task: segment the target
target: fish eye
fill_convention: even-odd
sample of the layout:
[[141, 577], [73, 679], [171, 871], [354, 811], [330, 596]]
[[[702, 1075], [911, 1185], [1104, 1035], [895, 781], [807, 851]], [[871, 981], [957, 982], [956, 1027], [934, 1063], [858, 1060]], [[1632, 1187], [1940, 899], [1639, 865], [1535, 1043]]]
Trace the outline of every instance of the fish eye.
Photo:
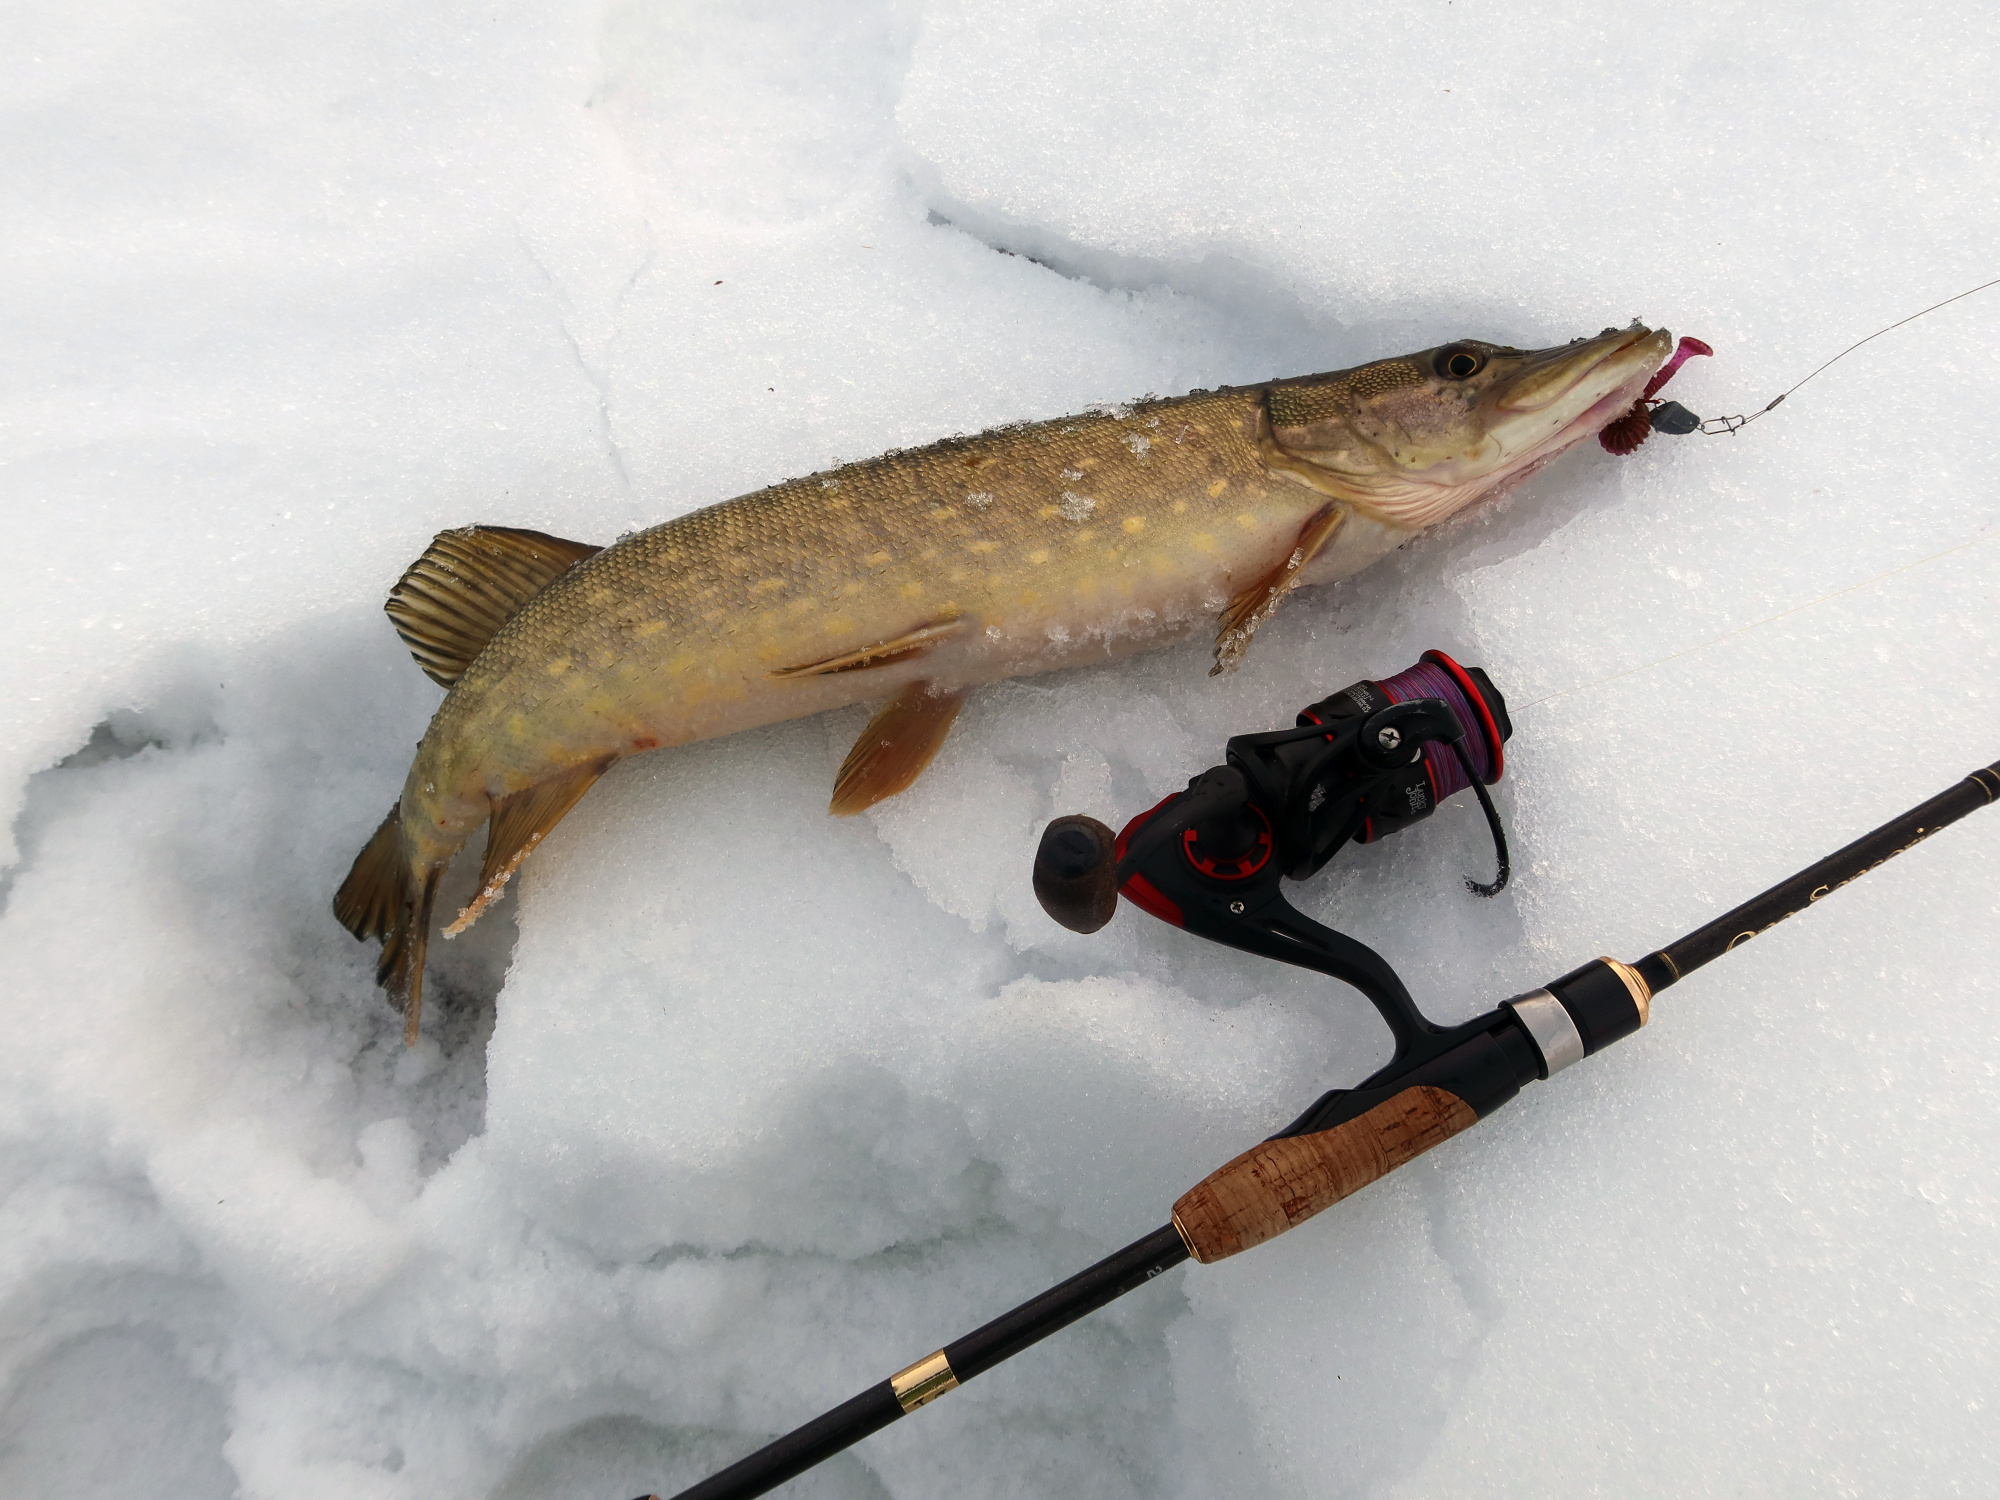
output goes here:
[[1435, 362], [1436, 371], [1443, 377], [1458, 380], [1466, 379], [1478, 373], [1486, 362], [1481, 354], [1463, 347], [1447, 347], [1439, 352]]

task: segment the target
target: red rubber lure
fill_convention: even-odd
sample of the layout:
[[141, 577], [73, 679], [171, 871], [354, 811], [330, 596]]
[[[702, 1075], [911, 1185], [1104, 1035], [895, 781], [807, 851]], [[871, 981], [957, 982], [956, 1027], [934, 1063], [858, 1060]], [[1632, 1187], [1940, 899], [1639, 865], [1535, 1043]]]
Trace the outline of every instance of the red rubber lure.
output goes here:
[[[1711, 356], [1714, 350], [1701, 340], [1684, 336], [1673, 355], [1651, 378], [1639, 399], [1629, 411], [1606, 426], [1599, 432], [1599, 442], [1609, 453], [1622, 456], [1635, 450], [1644, 442], [1656, 425], [1656, 417], [1670, 407], [1676, 412], [1682, 410], [1674, 403], [1661, 403], [1654, 400], [1655, 394], [1690, 356]], [[1693, 428], [1676, 423], [1659, 423], [1663, 430], [1678, 434]]]

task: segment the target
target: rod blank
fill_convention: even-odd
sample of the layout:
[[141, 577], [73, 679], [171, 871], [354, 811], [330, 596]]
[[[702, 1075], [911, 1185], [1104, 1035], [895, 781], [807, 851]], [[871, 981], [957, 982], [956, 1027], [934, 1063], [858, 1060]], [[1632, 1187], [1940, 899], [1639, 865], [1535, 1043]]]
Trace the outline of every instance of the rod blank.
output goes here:
[[1636, 967], [1654, 994], [1822, 898], [1925, 839], [1942, 828], [2000, 798], [2000, 761], [1967, 775], [1957, 784], [1746, 902], [1640, 960]]
[[1179, 1232], [1170, 1223], [949, 1345], [936, 1354], [873, 1387], [716, 1474], [677, 1494], [672, 1500], [746, 1500], [765, 1493], [1187, 1259], [1189, 1251]]

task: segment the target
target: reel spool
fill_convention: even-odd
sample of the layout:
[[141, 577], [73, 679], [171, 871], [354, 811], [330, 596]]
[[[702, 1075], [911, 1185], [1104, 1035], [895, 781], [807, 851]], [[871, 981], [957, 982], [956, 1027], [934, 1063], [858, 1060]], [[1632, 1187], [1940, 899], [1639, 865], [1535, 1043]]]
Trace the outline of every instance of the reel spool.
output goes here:
[[1490, 897], [1504, 888], [1510, 871], [1503, 828], [1485, 788], [1501, 777], [1511, 725], [1501, 696], [1481, 669], [1462, 667], [1441, 651], [1429, 651], [1418, 663], [1386, 679], [1360, 681], [1302, 710], [1293, 729], [1233, 737], [1226, 744], [1226, 759], [1113, 834], [1105, 824], [1083, 815], [1062, 816], [1046, 826], [1034, 866], [1034, 890], [1045, 912], [1079, 934], [1095, 932], [1112, 920], [1120, 894], [1151, 915], [1208, 939], [1331, 975], [1359, 988], [1378, 1007], [1396, 1037], [1398, 1058], [1438, 1032], [1418, 1011], [1394, 970], [1373, 950], [1302, 915], [1283, 897], [1280, 882], [1310, 878], [1349, 844], [1368, 844], [1415, 825], [1460, 790], [1472, 789], [1485, 813], [1497, 853], [1498, 874], [1492, 883], [1466, 882], [1471, 892]]

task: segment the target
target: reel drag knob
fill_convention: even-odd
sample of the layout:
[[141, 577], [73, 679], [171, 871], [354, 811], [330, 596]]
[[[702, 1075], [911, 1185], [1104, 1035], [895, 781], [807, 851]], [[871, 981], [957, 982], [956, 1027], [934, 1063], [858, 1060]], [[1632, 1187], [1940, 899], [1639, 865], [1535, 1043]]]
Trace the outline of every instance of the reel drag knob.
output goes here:
[[1107, 924], [1115, 914], [1118, 902], [1116, 836], [1100, 821], [1084, 815], [1069, 815], [1055, 819], [1045, 828], [1033, 866], [1033, 889], [1044, 911], [1059, 924], [1081, 934], [1092, 934]]

